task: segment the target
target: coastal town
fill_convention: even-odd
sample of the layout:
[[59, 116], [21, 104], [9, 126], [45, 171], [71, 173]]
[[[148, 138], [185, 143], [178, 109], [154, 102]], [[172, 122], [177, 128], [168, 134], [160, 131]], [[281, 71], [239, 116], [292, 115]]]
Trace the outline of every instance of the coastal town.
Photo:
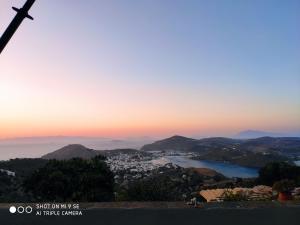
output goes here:
[[[219, 162], [199, 162], [197, 158], [200, 154], [197, 152], [173, 150], [158, 150], [144, 151], [132, 149], [119, 149], [107, 151], [97, 151], [89, 149], [81, 145], [69, 145], [46, 155], [40, 159], [18, 159], [0, 162], [0, 174], [13, 184], [28, 175], [23, 165], [37, 169], [44, 165], [50, 160], [71, 160], [77, 157], [88, 159], [99, 156], [104, 161], [113, 177], [114, 195], [114, 201], [182, 201], [188, 204], [194, 205], [200, 202], [249, 201], [272, 201], [277, 199], [281, 201], [292, 200], [299, 201], [300, 191], [297, 179], [299, 167], [284, 162], [272, 163], [260, 169], [258, 174], [258, 169], [252, 168], [246, 169], [255, 171], [255, 173], [246, 174], [247, 176], [242, 177], [240, 171], [246, 168], [233, 166], [229, 163]], [[284, 169], [282, 174], [272, 175], [278, 166]], [[234, 172], [228, 174], [231, 176], [226, 175], [230, 169]], [[33, 171], [29, 170], [29, 176]], [[196, 165], [205, 165], [203, 167]], [[25, 172], [25, 175], [19, 175]]]
[[[185, 196], [189, 196], [192, 198], [186, 203], [193, 205], [197, 204], [197, 198], [201, 197], [201, 201], [212, 202], [235, 201], [271, 201], [277, 199], [281, 201], [290, 200], [300, 200], [300, 187], [295, 187], [289, 190], [289, 196], [276, 190], [272, 186], [262, 185], [249, 185], [252, 187], [243, 187], [247, 182], [244, 181], [239, 183], [242, 179], [237, 177], [226, 178], [224, 177], [220, 180], [215, 180], [211, 175], [202, 180], [202, 184], [199, 188], [199, 191], [195, 190], [198, 193], [196, 195], [184, 194]], [[170, 151], [171, 152], [157, 151], [153, 151], [153, 152], [145, 154], [137, 152], [133, 154], [125, 154], [121, 153], [107, 157], [106, 162], [110, 167], [110, 168], [116, 175], [114, 176], [115, 182], [121, 186], [128, 186], [128, 183], [149, 178], [155, 174], [161, 175], [167, 173], [171, 170], [175, 170], [181, 167], [171, 162], [168, 157], [173, 156], [179, 156], [189, 158], [197, 157], [197, 153], [190, 153]], [[183, 173], [181, 179], [186, 179], [187, 175]], [[251, 182], [255, 179], [251, 178], [247, 180]]]
[[[2, 179], [2, 193], [0, 185], [0, 201], [11, 201], [15, 199], [28, 199], [32, 201], [37, 200], [42, 195], [45, 200], [67, 199], [81, 201], [105, 201], [124, 202], [153, 202], [157, 201], [174, 202], [183, 202], [194, 206], [201, 202], [224, 202], [231, 201], [235, 202], [274, 201], [299, 201], [299, 184], [300, 168], [295, 161], [300, 156], [297, 149], [300, 144], [299, 140], [294, 138], [261, 138], [245, 140], [241, 140], [226, 138], [206, 138], [197, 140], [177, 135], [145, 145], [138, 149], [129, 148], [106, 150], [94, 150], [79, 144], [71, 144], [44, 155], [40, 158], [26, 159], [14, 159], [0, 162], [0, 172]], [[105, 178], [106, 182], [104, 186], [98, 185], [91, 189], [91, 185], [84, 187], [85, 183], [80, 179], [95, 179], [99, 176], [100, 184]], [[57, 190], [68, 184], [76, 193], [75, 197], [70, 194], [63, 196]], [[102, 197], [95, 198], [93, 192], [102, 190], [100, 188], [108, 188]], [[86, 190], [91, 191], [91, 196], [86, 200]], [[84, 188], [78, 197], [78, 185]], [[39, 187], [32, 185], [34, 183], [41, 185], [49, 185]], [[51, 186], [53, 194], [48, 191]], [[56, 183], [61, 179], [66, 181]]]

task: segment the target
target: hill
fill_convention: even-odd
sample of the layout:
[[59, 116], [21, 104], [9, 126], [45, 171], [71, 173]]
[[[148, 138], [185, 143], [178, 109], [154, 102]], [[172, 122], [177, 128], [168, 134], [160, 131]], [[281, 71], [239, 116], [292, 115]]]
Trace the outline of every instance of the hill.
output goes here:
[[221, 137], [204, 138], [199, 140], [195, 139], [193, 139], [181, 136], [172, 136], [172, 137], [157, 141], [151, 144], [146, 145], [141, 148], [141, 150], [146, 151], [179, 151], [200, 152], [215, 149], [219, 149], [225, 147], [234, 146], [243, 142], [242, 140], [233, 139]]
[[260, 151], [273, 151], [289, 156], [295, 156], [300, 155], [300, 138], [298, 137], [280, 137], [276, 138], [272, 137], [260, 137], [262, 138], [250, 139], [249, 139], [242, 143], [241, 148], [257, 152]]
[[128, 148], [139, 149], [144, 145], [154, 142], [154, 139], [147, 137], [131, 137], [120, 139], [116, 139], [101, 137], [91, 137], [69, 136], [40, 136], [38, 137], [26, 137], [20, 138], [0, 139], [0, 160], [7, 160], [15, 158], [33, 158], [40, 157], [48, 153], [61, 148], [69, 144], [76, 143], [83, 145], [91, 149], [95, 149], [100, 150]]
[[235, 139], [220, 137], [205, 138], [197, 140], [180, 136], [174, 136], [169, 138], [154, 142], [154, 143], [143, 146], [140, 150], [149, 151], [170, 151], [168, 150], [177, 151], [185, 151], [202, 153], [208, 151], [225, 149], [229, 149], [243, 151], [251, 151], [257, 153], [275, 153], [282, 154], [288, 156], [300, 156], [300, 137], [263, 137], [251, 139]]
[[197, 141], [196, 145], [189, 149], [189, 151], [194, 152], [200, 153], [204, 153], [209, 151], [218, 150], [222, 149], [227, 148], [235, 149], [242, 144], [243, 141], [235, 139], [226, 138], [222, 137], [214, 137], [210, 138], [207, 138], [201, 139]]
[[212, 150], [202, 154], [196, 157], [194, 157], [194, 159], [203, 160], [215, 161], [224, 162], [229, 162], [238, 165], [242, 166], [249, 167], [259, 168], [264, 166], [268, 163], [273, 162], [288, 162], [292, 163], [289, 159], [288, 157], [275, 153], [257, 153], [249, 151], [242, 151], [230, 149], [221, 149], [217, 150]]
[[141, 149], [141, 150], [146, 151], [185, 151], [189, 149], [197, 144], [197, 140], [195, 139], [188, 138], [181, 136], [176, 135], [169, 138], [154, 142], [155, 143], [144, 145]]
[[26, 176], [30, 174], [34, 171], [44, 166], [48, 161], [44, 159], [36, 158], [15, 158], [17, 159], [13, 159], [6, 161], [0, 161], [0, 169], [3, 169], [15, 172], [16, 174], [16, 176]]
[[47, 154], [41, 157], [43, 159], [50, 159], [65, 160], [73, 158], [77, 158], [88, 159], [92, 158], [100, 154], [100, 152], [85, 147], [85, 146], [77, 144], [71, 144], [73, 145], [68, 145], [64, 147], [53, 152]]
[[219, 173], [214, 170], [207, 168], [188, 168], [188, 170], [194, 171], [198, 174], [204, 177], [216, 177], [225, 178], [224, 175], [223, 175]]
[[286, 161], [291, 163], [295, 158], [300, 157], [300, 138], [294, 137], [280, 137], [276, 138], [270, 137], [264, 137], [252, 139], [245, 139], [245, 140], [220, 137], [206, 138], [198, 140], [179, 136], [173, 136], [173, 137], [165, 139], [143, 147], [142, 150], [147, 151], [171, 151], [194, 152], [199, 155], [193, 159], [228, 162], [243, 166], [254, 167], [261, 167], [270, 162]]
[[251, 139], [256, 138], [269, 136], [270, 137], [280, 137], [287, 136], [284, 134], [271, 132], [256, 130], [246, 130], [238, 133], [235, 137], [235, 138], [242, 139]]
[[136, 155], [138, 154], [143, 155], [147, 155], [151, 154], [144, 151], [133, 149], [127, 148], [125, 149], [116, 149], [112, 150], [98, 151], [103, 155], [109, 157], [109, 156], [113, 156], [121, 154]]

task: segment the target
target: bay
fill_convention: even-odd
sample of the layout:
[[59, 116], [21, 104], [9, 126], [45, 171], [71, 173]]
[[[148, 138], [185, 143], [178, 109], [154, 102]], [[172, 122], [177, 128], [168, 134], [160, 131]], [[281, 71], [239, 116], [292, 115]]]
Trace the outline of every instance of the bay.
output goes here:
[[246, 178], [257, 177], [258, 175], [258, 169], [256, 168], [245, 167], [229, 163], [217, 162], [208, 161], [202, 160], [194, 160], [189, 158], [185, 156], [165, 156], [170, 162], [176, 165], [186, 168], [190, 167], [201, 168], [207, 168], [212, 169], [228, 177], [235, 177]]

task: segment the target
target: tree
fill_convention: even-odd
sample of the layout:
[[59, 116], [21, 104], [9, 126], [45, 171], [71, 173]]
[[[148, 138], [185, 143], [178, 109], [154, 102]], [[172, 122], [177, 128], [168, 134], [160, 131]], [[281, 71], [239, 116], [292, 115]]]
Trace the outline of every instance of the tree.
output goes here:
[[175, 182], [170, 179], [169, 177], [165, 176], [157, 176], [157, 177], [147, 180], [137, 181], [130, 185], [127, 191], [127, 199], [124, 200], [135, 201], [171, 201], [175, 199], [177, 200], [181, 200], [182, 196], [177, 190], [178, 186], [180, 185], [179, 182]]
[[268, 185], [272, 185], [275, 183], [274, 182], [286, 179], [293, 180], [295, 181], [297, 185], [300, 185], [300, 167], [295, 166], [284, 162], [273, 162], [275, 163], [270, 163], [268, 164], [264, 167], [260, 169], [259, 173], [258, 182], [264, 184]]
[[77, 158], [61, 161], [55, 160], [51, 160], [43, 167], [36, 171], [24, 181], [24, 187], [27, 192], [32, 193], [36, 200], [47, 201], [87, 201], [91, 202], [96, 201], [111, 201], [113, 198], [113, 188], [114, 182], [112, 173], [109, 169], [104, 161], [102, 156], [98, 156], [92, 159], [88, 160]]
[[139, 180], [132, 181], [125, 187], [121, 185], [117, 191], [117, 200], [124, 201], [181, 201], [185, 199], [189, 199], [194, 196], [195, 192], [197, 193], [199, 190], [199, 185], [203, 183], [202, 176], [198, 174], [198, 173], [191, 169], [175, 168], [168, 169], [163, 169], [163, 172], [159, 169], [150, 176]]
[[288, 193], [293, 190], [295, 186], [295, 182], [294, 182], [290, 180], [285, 179], [285, 180], [278, 181], [274, 183], [273, 188], [273, 189], [277, 191], [277, 192]]

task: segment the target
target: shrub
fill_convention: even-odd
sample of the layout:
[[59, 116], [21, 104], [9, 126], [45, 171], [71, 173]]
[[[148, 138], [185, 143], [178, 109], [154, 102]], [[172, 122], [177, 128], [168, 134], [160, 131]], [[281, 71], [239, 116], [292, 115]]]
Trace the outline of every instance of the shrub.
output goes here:
[[43, 167], [37, 170], [24, 181], [24, 186], [25, 190], [33, 195], [37, 200], [44, 201], [85, 201], [89, 202], [98, 201], [111, 201], [113, 198], [113, 186], [114, 184], [113, 175], [102, 158], [98, 157], [88, 160], [76, 158], [64, 161], [51, 160]]

